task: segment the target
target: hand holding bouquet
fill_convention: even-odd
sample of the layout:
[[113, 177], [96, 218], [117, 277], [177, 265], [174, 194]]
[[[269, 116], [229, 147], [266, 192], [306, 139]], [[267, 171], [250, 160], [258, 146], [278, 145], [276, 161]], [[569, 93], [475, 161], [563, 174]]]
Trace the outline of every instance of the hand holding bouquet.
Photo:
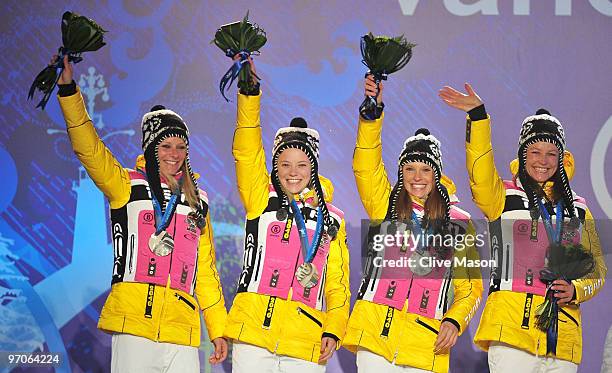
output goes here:
[[62, 17], [62, 22], [61, 26], [63, 46], [58, 49], [58, 57], [55, 62], [49, 65], [37, 75], [29, 90], [28, 99], [32, 99], [36, 88], [45, 94], [37, 106], [44, 109], [51, 95], [64, 68], [64, 56], [68, 56], [68, 61], [74, 63], [82, 61], [82, 52], [95, 51], [104, 46], [103, 35], [106, 31], [99, 26], [96, 22], [88, 18], [72, 12], [65, 12]]
[[264, 46], [267, 40], [265, 31], [257, 25], [248, 21], [248, 12], [242, 21], [232, 23], [221, 26], [217, 31], [212, 42], [220, 48], [228, 57], [233, 59], [238, 55], [234, 63], [221, 79], [219, 86], [220, 91], [225, 100], [229, 101], [225, 95], [226, 88], [232, 84], [234, 80], [238, 77], [238, 88], [249, 93], [256, 84], [252, 79], [250, 66], [244, 66], [249, 64], [249, 57], [259, 53], [259, 49]]
[[547, 353], [556, 354], [556, 349], [558, 333], [558, 320], [559, 306], [554, 295], [555, 291], [551, 289], [554, 281], [560, 279], [564, 280], [568, 282], [585, 277], [595, 269], [595, 263], [592, 254], [584, 249], [581, 244], [564, 245], [556, 244], [549, 247], [547, 255], [547, 264], [546, 268], [540, 271], [540, 280], [548, 285], [544, 302], [537, 307], [536, 312], [536, 327], [541, 330], [547, 332]]

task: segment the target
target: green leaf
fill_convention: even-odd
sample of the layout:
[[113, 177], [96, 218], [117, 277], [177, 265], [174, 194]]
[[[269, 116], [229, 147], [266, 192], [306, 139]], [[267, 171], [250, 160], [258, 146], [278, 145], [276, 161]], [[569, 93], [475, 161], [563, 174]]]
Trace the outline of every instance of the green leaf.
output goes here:
[[72, 12], [65, 12], [62, 18], [62, 35], [63, 45], [66, 50], [72, 53], [79, 53], [98, 50], [106, 44], [103, 41], [103, 35], [106, 31], [94, 21], [88, 18]]
[[[76, 63], [82, 60], [80, 54], [84, 52], [97, 50], [104, 46], [103, 35], [106, 31], [94, 21], [88, 18], [73, 12], [68, 12], [63, 13], [61, 22], [62, 42], [63, 46], [60, 48], [60, 52], [68, 54], [70, 62]], [[47, 67], [38, 74], [31, 85], [28, 96], [31, 99], [37, 89], [45, 94], [38, 106], [44, 108], [53, 90], [57, 83], [58, 75], [57, 70], [63, 67], [63, 62], [60, 61], [52, 66]]]
[[412, 56], [412, 49], [416, 44], [407, 42], [403, 35], [395, 37], [381, 36], [374, 36], [371, 32], [362, 37], [361, 44], [361, 49], [363, 60], [373, 74], [377, 75], [394, 73], [402, 68], [408, 63]]
[[243, 50], [250, 53], [257, 51], [264, 46], [267, 40], [264, 30], [257, 25], [248, 20], [249, 13], [248, 10], [243, 20], [223, 25], [216, 31], [213, 43], [225, 53], [229, 49], [233, 55]]

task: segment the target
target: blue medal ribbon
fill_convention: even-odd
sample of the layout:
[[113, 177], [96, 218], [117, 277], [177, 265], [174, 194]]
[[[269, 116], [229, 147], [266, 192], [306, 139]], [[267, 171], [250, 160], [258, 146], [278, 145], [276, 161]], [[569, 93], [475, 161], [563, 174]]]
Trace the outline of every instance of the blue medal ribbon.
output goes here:
[[[418, 217], [413, 209], [411, 217], [412, 223], [412, 231], [416, 233], [417, 234], [413, 234], [414, 239], [415, 238], [419, 237], [418, 241], [415, 241], [415, 245], [416, 247], [414, 251], [416, 251], [420, 254], [423, 254], [425, 250], [425, 245], [420, 245], [421, 239], [422, 238], [423, 238], [423, 242], [425, 242], [426, 237], [422, 237], [423, 231], [421, 225], [421, 223], [418, 218]], [[427, 232], [429, 234], [431, 233], [431, 229], [428, 229]]]
[[[173, 191], [165, 210], [162, 214], [161, 204], [160, 204], [155, 195], [151, 195], [151, 199], [153, 206], [155, 214], [156, 236], [167, 228], [171, 220], [171, 218], [176, 208], [177, 202], [180, 195], [180, 191], [182, 184], [182, 176], [179, 181], [179, 187], [177, 190]], [[146, 174], [141, 170], [137, 171], [147, 178]]]
[[[550, 289], [555, 276], [546, 269], [541, 272], [541, 278], [544, 273], [550, 282], [547, 289], [547, 297], [552, 306], [552, 318], [550, 325], [546, 331], [547, 341], [547, 354], [551, 353], [556, 355], [556, 350], [558, 338], [558, 318], [559, 306], [553, 292]], [[553, 228], [551, 216], [540, 199], [539, 205], [542, 218], [547, 234], [550, 245], [560, 244], [561, 240], [561, 232], [563, 224], [563, 200], [559, 201], [556, 206], [555, 216], [556, 216], [555, 226]]]
[[540, 210], [542, 215], [542, 219], [548, 236], [549, 244], [559, 244], [561, 240], [561, 233], [563, 222], [563, 209], [564, 205], [562, 200], [558, 202], [555, 208], [556, 210], [556, 223], [554, 228], [553, 228], [551, 216], [540, 199], [539, 204]]
[[156, 229], [156, 234], [158, 234], [165, 230], [168, 226], [177, 204], [178, 196], [177, 194], [173, 193], [169, 201], [163, 214], [163, 216], [161, 207], [155, 196], [153, 196], [152, 201], [155, 213]]
[[317, 244], [320, 240], [320, 237], [323, 229], [323, 218], [320, 207], [317, 208], [317, 222], [315, 232], [311, 243], [308, 242], [308, 236], [305, 222], [302, 214], [295, 200], [292, 200], [290, 204], [292, 210], [295, 218], [300, 238], [302, 252], [305, 263], [310, 263], [314, 259], [314, 255], [317, 248]]

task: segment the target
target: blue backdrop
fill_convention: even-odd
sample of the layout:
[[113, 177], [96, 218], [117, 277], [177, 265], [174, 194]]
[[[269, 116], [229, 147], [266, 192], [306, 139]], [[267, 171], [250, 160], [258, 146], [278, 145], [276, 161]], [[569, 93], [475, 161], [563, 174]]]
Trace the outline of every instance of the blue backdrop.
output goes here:
[[[107, 47], [85, 55], [75, 74], [99, 134], [123, 165], [131, 168], [140, 150], [140, 118], [158, 102], [180, 113], [191, 127], [191, 158], [194, 169], [202, 174], [201, 187], [209, 192], [219, 267], [229, 308], [241, 263], [243, 211], [236, 192], [231, 143], [235, 118], [235, 103], [225, 103], [218, 91], [218, 81], [231, 63], [211, 41], [219, 25], [241, 19], [249, 8], [251, 18], [265, 29], [269, 39], [256, 63], [262, 79], [262, 119], [265, 147], [269, 152], [274, 132], [295, 116], [302, 116], [321, 133], [321, 173], [331, 177], [336, 189], [335, 203], [346, 212], [352, 257], [351, 276], [353, 294], [360, 279], [359, 224], [366, 216], [358, 197], [350, 166], [365, 68], [361, 63], [358, 38], [365, 33], [401, 35], [416, 43], [413, 60], [385, 83], [384, 161], [394, 166], [404, 139], [420, 127], [428, 127], [442, 142], [446, 173], [455, 180], [465, 207], [476, 218], [483, 216], [471, 202], [465, 168], [463, 115], [445, 106], [437, 97], [437, 90], [446, 83], [458, 87], [469, 80], [484, 100], [493, 119], [493, 141], [498, 169], [509, 178], [508, 164], [515, 156], [521, 119], [545, 106], [565, 125], [569, 149], [575, 153], [577, 168], [571, 187], [587, 199], [594, 216], [599, 219], [602, 244], [607, 254], [612, 230], [602, 228], [612, 216], [611, 165], [612, 114], [611, 110], [612, 4], [610, 0], [503, 1], [413, 0], [370, 2], [342, 1], [171, 1], [165, 0], [49, 1], [3, 1], [0, 67], [3, 78], [0, 84], [0, 168], [3, 181], [0, 196], [0, 351], [48, 351], [62, 353], [65, 361], [57, 372], [107, 372], [110, 358], [110, 337], [96, 329], [97, 317], [109, 289], [112, 266], [112, 250], [108, 227], [107, 203], [80, 166], [70, 148], [59, 106], [53, 96], [45, 112], [34, 108], [36, 102], [25, 101], [30, 83], [61, 44], [60, 15], [68, 9], [91, 17], [110, 32], [106, 33]], [[611, 323], [612, 290], [608, 284], [599, 296], [584, 305], [584, 358], [579, 372], [599, 372], [605, 335]], [[479, 319], [475, 319], [454, 350], [451, 359], [451, 372], [487, 372], [486, 356], [470, 343]], [[342, 349], [329, 364], [329, 372], [355, 372], [354, 356]], [[212, 370], [205, 360], [211, 349], [204, 336], [201, 349], [202, 371]], [[230, 370], [229, 362], [213, 371]]]

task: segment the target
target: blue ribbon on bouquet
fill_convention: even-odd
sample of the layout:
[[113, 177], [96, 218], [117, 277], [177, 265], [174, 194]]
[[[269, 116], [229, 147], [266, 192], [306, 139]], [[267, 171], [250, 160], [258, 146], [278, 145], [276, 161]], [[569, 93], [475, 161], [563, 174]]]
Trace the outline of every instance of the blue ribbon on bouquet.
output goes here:
[[231, 86], [234, 81], [244, 66], [245, 65], [250, 65], [248, 58], [251, 54], [244, 50], [240, 51], [236, 53], [231, 50], [226, 51], [226, 56], [233, 58], [237, 53], [240, 57], [240, 59], [236, 60], [229, 69], [224, 75], [221, 79], [219, 86], [220, 91], [224, 99], [228, 102], [230, 101], [225, 95], [225, 91], [228, 86]]
[[[56, 76], [55, 80], [52, 85], [48, 90], [43, 96], [41, 100], [37, 105], [36, 108], [41, 107], [43, 111], [47, 103], [50, 98], [59, 79], [65, 67], [63, 61], [65, 56], [68, 55], [69, 61], [75, 64], [82, 61], [84, 59], [78, 54], [67, 50], [63, 47], [58, 48], [58, 57], [56, 62], [49, 65], [46, 69], [56, 69]], [[28, 95], [28, 99], [32, 99], [34, 92], [34, 86], [32, 86]]]

